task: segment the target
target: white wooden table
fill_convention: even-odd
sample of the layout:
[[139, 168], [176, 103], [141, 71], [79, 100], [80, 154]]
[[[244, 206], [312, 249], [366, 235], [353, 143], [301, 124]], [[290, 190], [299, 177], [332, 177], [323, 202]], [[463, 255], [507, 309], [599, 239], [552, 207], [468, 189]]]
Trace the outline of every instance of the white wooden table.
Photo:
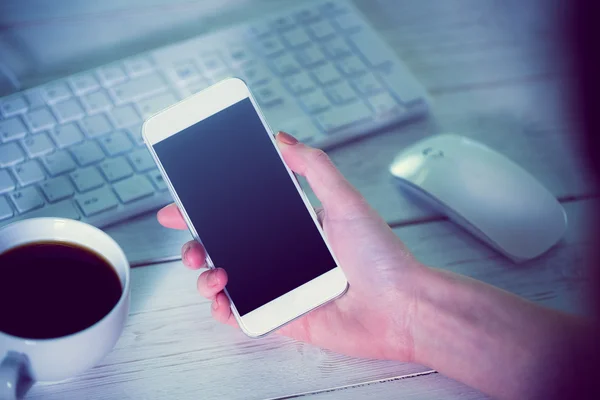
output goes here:
[[[568, 107], [569, 75], [562, 62], [551, 1], [483, 0], [354, 0], [425, 85], [435, 101], [431, 117], [330, 151], [330, 156], [352, 183], [356, 185], [422, 262], [477, 278], [551, 307], [584, 314], [585, 253], [592, 244], [586, 234], [586, 217], [597, 193], [582, 170], [580, 141], [572, 125], [573, 116]], [[350, 358], [276, 336], [253, 341], [232, 328], [219, 325], [210, 318], [209, 304], [195, 292], [196, 272], [186, 270], [180, 263], [179, 250], [190, 234], [162, 229], [151, 214], [106, 229], [122, 245], [132, 264], [132, 306], [127, 328], [115, 348], [97, 367], [66, 382], [36, 385], [28, 397], [32, 399], [189, 399], [285, 399], [303, 397], [318, 399], [413, 399], [436, 398], [479, 399], [486, 396], [473, 389], [439, 375], [426, 366]], [[454, 132], [470, 136], [504, 153], [531, 172], [564, 203], [570, 222], [565, 240], [540, 259], [516, 266], [431, 210], [403, 194], [388, 174], [387, 166], [397, 152], [417, 139], [439, 132]], [[239, 21], [288, 4], [293, 0], [227, 0], [226, 6], [212, 11], [211, 2], [153, 1], [152, 5], [136, 0], [126, 7], [117, 2], [104, 2], [91, 12], [67, 1], [70, 10], [57, 16], [47, 9], [27, 14], [14, 7], [0, 18], [0, 23], [14, 22], [0, 32], [0, 45], [15, 44], [26, 49], [23, 59], [46, 61], [37, 68], [28, 67], [25, 82], [30, 85]], [[97, 51], [89, 51], [91, 44], [59, 40], [78, 32], [107, 32], [95, 41]], [[47, 36], [53, 43], [49, 51], [40, 38]]]

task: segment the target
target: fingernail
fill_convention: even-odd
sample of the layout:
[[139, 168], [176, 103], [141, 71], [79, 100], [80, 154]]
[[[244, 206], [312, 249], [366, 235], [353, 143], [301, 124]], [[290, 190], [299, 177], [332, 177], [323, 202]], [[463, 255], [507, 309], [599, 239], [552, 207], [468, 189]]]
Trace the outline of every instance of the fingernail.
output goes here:
[[284, 143], [290, 145], [294, 145], [298, 143], [298, 140], [293, 136], [285, 132], [280, 131], [277, 136], [278, 140], [279, 140]]
[[216, 275], [216, 271], [212, 270], [210, 274], [209, 273], [208, 282], [209, 286], [213, 287], [217, 285], [218, 284], [218, 280]]
[[212, 304], [213, 311], [214, 309], [215, 311], [218, 307], [219, 306], [217, 298], [215, 298]]

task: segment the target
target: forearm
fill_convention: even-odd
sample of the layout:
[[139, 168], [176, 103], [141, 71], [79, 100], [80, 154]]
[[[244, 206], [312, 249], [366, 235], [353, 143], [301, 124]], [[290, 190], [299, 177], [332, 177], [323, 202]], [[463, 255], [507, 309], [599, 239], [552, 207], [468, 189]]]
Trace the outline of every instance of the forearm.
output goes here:
[[509, 293], [478, 281], [444, 271], [425, 268], [418, 287], [414, 319], [411, 327], [414, 344], [414, 357], [416, 362], [427, 365], [448, 376], [467, 384], [495, 397], [511, 399], [548, 398], [558, 390], [557, 383], [567, 378], [563, 375], [574, 370], [577, 359], [577, 346], [582, 344], [584, 328], [577, 318], [541, 307]]

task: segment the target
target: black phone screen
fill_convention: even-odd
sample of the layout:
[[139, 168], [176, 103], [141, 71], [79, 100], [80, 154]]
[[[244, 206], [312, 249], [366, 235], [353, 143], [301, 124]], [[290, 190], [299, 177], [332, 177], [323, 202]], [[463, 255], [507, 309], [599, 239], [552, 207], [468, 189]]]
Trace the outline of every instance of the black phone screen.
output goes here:
[[154, 145], [154, 149], [202, 242], [216, 267], [224, 268], [228, 274], [227, 290], [240, 315], [244, 315], [336, 267], [335, 262], [269, 137], [251, 101], [247, 98]]

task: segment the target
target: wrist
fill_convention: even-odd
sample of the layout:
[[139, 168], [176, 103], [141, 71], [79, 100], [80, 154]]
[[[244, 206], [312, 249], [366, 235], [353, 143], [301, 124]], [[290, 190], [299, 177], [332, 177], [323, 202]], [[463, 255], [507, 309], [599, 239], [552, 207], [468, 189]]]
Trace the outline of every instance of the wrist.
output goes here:
[[413, 362], [422, 363], [418, 358], [417, 346], [419, 345], [418, 334], [421, 329], [420, 316], [421, 301], [423, 297], [422, 293], [423, 288], [427, 286], [427, 280], [431, 279], [430, 274], [429, 267], [413, 259], [408, 268], [404, 268], [398, 275], [395, 280], [394, 285], [393, 298], [388, 302], [396, 308], [388, 311], [393, 321], [392, 330], [388, 337], [388, 358], [404, 362]]

